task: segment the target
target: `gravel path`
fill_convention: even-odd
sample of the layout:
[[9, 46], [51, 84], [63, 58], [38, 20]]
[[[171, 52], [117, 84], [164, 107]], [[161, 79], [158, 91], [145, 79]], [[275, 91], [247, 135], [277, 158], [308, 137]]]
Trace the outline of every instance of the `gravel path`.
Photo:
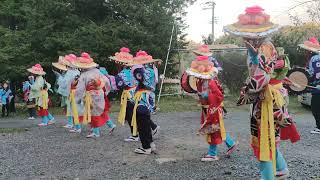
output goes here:
[[[220, 161], [209, 163], [201, 163], [199, 158], [207, 152], [207, 145], [202, 137], [194, 133], [199, 126], [199, 113], [190, 112], [186, 113], [160, 113], [152, 118], [161, 126], [161, 134], [155, 141], [158, 148], [158, 154], [149, 156], [135, 155], [132, 151], [135, 147], [139, 147], [141, 143], [125, 143], [121, 140], [126, 137], [129, 131], [127, 127], [118, 127], [113, 135], [109, 136], [105, 128], [102, 137], [97, 139], [85, 139], [86, 131], [81, 134], [70, 134], [61, 127], [64, 123], [63, 117], [57, 117], [57, 125], [41, 128], [35, 127], [29, 128], [29, 130], [21, 133], [7, 134], [0, 134], [0, 179], [131, 179], [206, 179], [259, 179], [257, 163], [249, 146], [249, 127], [248, 112], [236, 112], [229, 114], [225, 121], [227, 131], [231, 131], [231, 136], [240, 142], [239, 150], [234, 153], [231, 158], [224, 156], [226, 148], [223, 144], [219, 146]], [[309, 131], [313, 128], [314, 122], [311, 114], [294, 116], [303, 139], [295, 145], [285, 141], [281, 145], [281, 149], [289, 165], [291, 173], [291, 179], [315, 179], [320, 178], [320, 136], [310, 134]], [[0, 120], [0, 127], [10, 127], [10, 120]], [[38, 122], [34, 121], [23, 121], [24, 126], [32, 126]], [[14, 121], [22, 123], [22, 121], [16, 120]]]

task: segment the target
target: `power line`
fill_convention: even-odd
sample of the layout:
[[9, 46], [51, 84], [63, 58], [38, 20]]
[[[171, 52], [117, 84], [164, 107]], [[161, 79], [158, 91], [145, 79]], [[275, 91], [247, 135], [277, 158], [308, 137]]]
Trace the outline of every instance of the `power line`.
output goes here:
[[295, 1], [299, 3], [295, 5], [286, 10], [283, 11], [273, 18], [277, 18], [284, 14], [285, 14], [294, 9], [301, 6], [306, 4], [309, 3], [319, 1], [320, 2], [319, 0], [310, 0], [302, 2], [298, 1]]

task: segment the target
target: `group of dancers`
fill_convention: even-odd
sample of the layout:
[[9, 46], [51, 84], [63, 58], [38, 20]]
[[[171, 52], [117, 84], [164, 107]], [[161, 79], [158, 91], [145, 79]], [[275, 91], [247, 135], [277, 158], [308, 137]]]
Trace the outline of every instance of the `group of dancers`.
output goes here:
[[[115, 76], [109, 74], [106, 68], [100, 67], [94, 61], [88, 53], [82, 53], [80, 57], [70, 54], [59, 58], [58, 62], [53, 63], [57, 77], [57, 91], [61, 96], [66, 107], [67, 123], [64, 127], [75, 133], [80, 133], [82, 125], [89, 124], [91, 128], [87, 138], [100, 137], [100, 128], [106, 124], [111, 133], [116, 126], [109, 117], [110, 104], [107, 96], [110, 91], [122, 91], [118, 121], [122, 125], [128, 122], [132, 134], [124, 141], [141, 141], [142, 147], [135, 149], [135, 153], [149, 155], [157, 149], [152, 137], [159, 132], [160, 127], [153, 122], [150, 116], [155, 108], [155, 88], [158, 81], [158, 71], [156, 66], [160, 60], [155, 59], [144, 51], [137, 52], [135, 58], [128, 48], [122, 48], [110, 59], [121, 65], [121, 71]], [[283, 87], [283, 83], [291, 83], [285, 79], [285, 75], [288, 70], [289, 63], [283, 54], [279, 54], [274, 46], [268, 39], [270, 35], [278, 30], [278, 26], [270, 22], [270, 17], [258, 6], [246, 8], [246, 13], [239, 16], [239, 21], [224, 28], [226, 32], [232, 35], [243, 37], [248, 50], [248, 63], [249, 75], [238, 100], [238, 105], [251, 104], [250, 117], [251, 146], [259, 162], [259, 166], [262, 179], [267, 180], [278, 179], [287, 177], [289, 172], [286, 162], [278, 146], [281, 140], [289, 140], [296, 143], [300, 138], [295, 125], [288, 111], [288, 91]], [[195, 78], [195, 91], [198, 95], [202, 109], [201, 114], [201, 125], [198, 133], [204, 135], [209, 145], [208, 152], [201, 160], [206, 162], [218, 160], [217, 145], [225, 143], [228, 149], [226, 153], [231, 156], [239, 144], [231, 138], [225, 127], [223, 117], [224, 113], [223, 106], [224, 93], [217, 76], [221, 68], [205, 44], [194, 51], [197, 56], [186, 71], [187, 75]], [[31, 109], [37, 104], [42, 121], [38, 126], [46, 126], [54, 123], [54, 117], [48, 112], [48, 90], [52, 87], [43, 79], [44, 71], [39, 63], [27, 70], [37, 77], [29, 85], [28, 101]], [[30, 110], [30, 118], [34, 117], [34, 110]]]
[[[152, 137], [160, 131], [160, 126], [156, 125], [151, 119], [150, 115], [155, 110], [155, 88], [158, 81], [158, 71], [156, 65], [161, 60], [155, 59], [145, 51], [141, 51], [137, 52], [135, 57], [131, 56], [129, 48], [121, 48], [119, 52], [115, 53], [110, 59], [118, 63], [121, 67], [121, 71], [115, 76], [110, 75], [104, 66], [99, 68], [88, 53], [83, 52], [79, 58], [74, 53], [59, 57], [58, 62], [52, 63], [57, 78], [55, 91], [61, 96], [62, 102], [62, 106], [66, 107], [67, 124], [63, 127], [68, 128], [70, 133], [81, 133], [83, 125], [90, 125], [90, 131], [86, 137], [89, 138], [95, 138], [100, 137], [100, 128], [106, 125], [109, 129], [109, 133], [112, 133], [116, 126], [110, 118], [109, 114], [110, 104], [107, 94], [111, 91], [122, 91], [118, 121], [123, 126], [127, 120], [131, 130], [131, 135], [124, 141], [141, 141], [143, 147], [135, 149], [135, 152], [139, 154], [150, 154], [157, 149]], [[30, 119], [34, 119], [35, 113], [35, 107], [38, 107], [38, 114], [42, 119], [41, 123], [37, 126], [47, 126], [55, 123], [54, 118], [50, 113], [48, 109], [49, 105], [48, 91], [52, 86], [42, 77], [46, 74], [40, 64], [36, 64], [27, 70], [32, 74], [24, 84], [25, 98], [30, 115]]]

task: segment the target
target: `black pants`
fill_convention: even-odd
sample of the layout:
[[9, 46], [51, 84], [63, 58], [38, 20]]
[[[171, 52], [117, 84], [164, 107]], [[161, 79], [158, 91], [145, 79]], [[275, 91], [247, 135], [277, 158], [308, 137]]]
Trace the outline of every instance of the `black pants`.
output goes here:
[[[129, 126], [131, 131], [131, 135], [133, 132], [133, 127], [131, 125], [132, 117], [134, 106], [134, 104], [133, 103], [128, 101], [127, 103], [126, 114], [125, 118], [128, 123]], [[151, 128], [153, 130], [154, 130], [158, 127], [157, 126], [150, 118]]]
[[132, 117], [133, 113], [134, 105], [132, 102], [128, 101], [127, 103], [126, 112], [125, 120], [127, 121], [131, 131], [131, 135], [133, 132], [133, 127], [131, 125]]
[[315, 119], [317, 128], [320, 129], [320, 94], [315, 94], [313, 95], [312, 96], [311, 103], [311, 107], [312, 113]]
[[151, 125], [150, 112], [148, 108], [140, 105], [141, 106], [138, 106], [136, 115], [137, 121], [138, 130], [140, 139], [142, 144], [143, 149], [147, 149], [151, 148], [150, 145], [153, 142], [151, 130]]
[[36, 109], [34, 108], [28, 108], [29, 117], [36, 117]]
[[15, 113], [16, 113], [15, 101], [15, 97], [13, 97], [10, 102], [10, 112]]
[[8, 103], [4, 105], [3, 103], [2, 108], [2, 117], [6, 116], [4, 115], [9, 116], [9, 104]]

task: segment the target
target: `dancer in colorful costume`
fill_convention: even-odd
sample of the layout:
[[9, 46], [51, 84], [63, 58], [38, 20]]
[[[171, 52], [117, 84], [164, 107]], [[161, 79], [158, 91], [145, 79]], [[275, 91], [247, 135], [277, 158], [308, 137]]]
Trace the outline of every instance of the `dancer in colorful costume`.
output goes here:
[[[66, 92], [64, 88], [61, 87], [65, 84], [65, 83], [64, 79], [67, 71], [68, 70], [67, 67], [64, 62], [64, 58], [63, 56], [59, 56], [58, 62], [52, 63], [52, 65], [55, 69], [52, 70], [56, 76], [56, 81], [54, 91], [61, 95], [61, 107], [63, 107], [65, 111], [66, 110], [67, 102], [68, 95], [64, 92]], [[69, 122], [69, 118], [68, 120], [68, 124], [65, 126], [64, 127], [68, 128], [72, 128], [72, 118], [71, 121], [71, 125]]]
[[151, 125], [151, 113], [154, 109], [155, 105], [154, 99], [155, 99], [153, 91], [155, 87], [156, 81], [155, 72], [153, 68], [147, 67], [147, 64], [151, 64], [159, 60], [154, 59], [144, 51], [138, 51], [133, 61], [134, 66], [132, 68], [133, 77], [135, 78], [138, 83], [135, 93], [134, 98], [134, 105], [131, 123], [133, 136], [139, 135], [143, 147], [135, 149], [135, 153], [148, 155], [155, 151], [156, 147], [153, 141]]
[[139, 141], [139, 137], [137, 135], [133, 136], [133, 130], [131, 124], [132, 114], [134, 106], [134, 95], [137, 83], [132, 75], [131, 68], [133, 60], [133, 55], [130, 54], [130, 49], [125, 47], [124, 47], [119, 50], [121, 51], [114, 54], [116, 55], [109, 57], [109, 58], [119, 64], [122, 69], [121, 70], [116, 76], [113, 76], [109, 75], [108, 78], [110, 79], [111, 83], [112, 90], [122, 90], [122, 92], [120, 102], [120, 111], [118, 117], [118, 122], [122, 125], [124, 125], [126, 120], [128, 123], [131, 131], [131, 135], [123, 141], [130, 142], [134, 142]]
[[222, 68], [220, 64], [216, 58], [214, 57], [212, 51], [211, 53], [208, 45], [202, 45], [198, 47], [198, 49], [191, 51], [197, 56], [208, 56], [210, 62], [211, 61], [214, 65], [214, 67], [216, 67], [218, 71], [222, 71]]
[[[61, 57], [61, 61], [60, 64], [64, 65], [66, 70], [66, 72], [63, 76], [58, 82], [58, 88], [57, 92], [61, 95], [62, 95], [66, 109], [67, 123], [64, 127], [71, 130], [73, 133], [74, 121], [74, 116], [76, 120], [75, 123], [79, 126], [78, 114], [76, 104], [74, 99], [75, 97], [75, 92], [71, 89], [72, 84], [76, 78], [76, 77], [80, 76], [80, 71], [73, 67], [72, 63], [76, 61], [77, 57], [73, 54], [70, 54], [63, 57]], [[73, 98], [73, 106], [71, 102], [71, 101]]]
[[[111, 107], [110, 100], [109, 102], [108, 96], [107, 96], [112, 89], [112, 84], [110, 79], [109, 78], [110, 76], [108, 72], [105, 67], [100, 67], [99, 70], [102, 75], [106, 77], [104, 78], [108, 78], [108, 79], [104, 81], [111, 83], [109, 85], [104, 87], [103, 89], [104, 93], [105, 102], [107, 105], [105, 106], [109, 107], [108, 112]], [[109, 130], [109, 135], [111, 135], [116, 127], [116, 126], [113, 122], [111, 118], [110, 118], [109, 118], [106, 123], [107, 126]], [[110, 113], [109, 116], [110, 117]]]
[[[104, 125], [109, 118], [108, 115], [108, 110], [109, 108], [107, 103], [105, 103], [105, 94], [103, 90], [103, 86], [108, 86], [107, 89], [110, 88], [106, 78], [103, 77], [100, 72], [96, 67], [99, 66], [93, 60], [88, 53], [82, 53], [81, 55], [73, 64], [76, 68], [81, 69], [81, 74], [78, 80], [76, 87], [76, 93], [75, 100], [80, 108], [78, 108], [79, 114], [79, 121], [83, 124], [90, 124], [91, 128], [91, 133], [86, 138], [100, 137], [100, 127], [104, 126]], [[81, 128], [79, 131], [81, 132]]]
[[26, 103], [26, 105], [28, 109], [29, 117], [27, 118], [31, 120], [35, 119], [36, 115], [35, 103], [35, 99], [30, 100], [29, 97], [30, 92], [31, 88], [31, 86], [34, 82], [34, 76], [28, 76], [27, 80], [24, 82], [23, 83], [23, 99]]
[[9, 109], [10, 105], [9, 107], [11, 101], [13, 97], [13, 95], [8, 83], [6, 82], [4, 82], [3, 85], [3, 89], [0, 90], [0, 95], [2, 107], [2, 117], [8, 117], [10, 112], [10, 107]]
[[[199, 49], [193, 50], [193, 52], [194, 54], [198, 56], [208, 56], [210, 62], [211, 61], [214, 65], [214, 67], [216, 67], [219, 72], [223, 70], [222, 67], [218, 61], [214, 56], [213, 58], [213, 54], [214, 53], [210, 52], [209, 46], [207, 45], [202, 45], [197, 48]], [[224, 112], [224, 115], [228, 114], [227, 113], [227, 111], [224, 105], [224, 103], [221, 104], [223, 105], [221, 105]], [[220, 90], [221, 90], [224, 95], [224, 92], [222, 86], [221, 86]], [[216, 78], [218, 78], [217, 76]]]
[[[148, 79], [148, 81], [146, 81], [150, 84], [148, 85], [152, 91], [151, 95], [149, 96], [153, 98], [153, 100], [154, 104], [152, 109], [150, 111], [151, 114], [154, 114], [156, 109], [155, 102], [156, 104], [156, 96], [155, 94], [156, 86], [159, 81], [159, 77], [158, 70], [156, 66], [157, 65], [161, 64], [161, 60], [156, 60], [158, 61], [153, 61], [155, 62], [145, 64], [144, 67], [148, 73], [146, 75], [146, 79]], [[159, 136], [160, 132], [160, 126], [154, 123], [155, 122], [151, 119], [150, 119], [152, 135], [154, 137]]]
[[315, 120], [315, 123], [316, 127], [312, 130], [309, 132], [312, 134], [320, 134], [320, 107], [319, 109], [320, 103], [320, 54], [319, 56], [320, 48], [320, 44], [317, 37], [312, 37], [310, 38], [302, 44], [298, 46], [308, 51], [308, 54], [310, 58], [309, 62], [306, 66], [309, 76], [310, 83], [308, 84], [310, 85], [317, 88], [312, 88], [308, 89], [312, 96], [311, 101], [311, 110]]
[[186, 72], [189, 76], [193, 76], [197, 79], [196, 82], [197, 92], [199, 97], [199, 101], [202, 107], [201, 121], [201, 125], [199, 133], [206, 136], [206, 139], [209, 145], [208, 154], [200, 160], [203, 161], [215, 161], [219, 159], [217, 155], [217, 145], [223, 143], [224, 141], [228, 148], [227, 154], [229, 155], [236, 149], [237, 145], [226, 131], [224, 125], [222, 104], [224, 97], [221, 88], [220, 84], [216, 78], [218, 74], [218, 68], [214, 67], [214, 63], [210, 61], [208, 56], [197, 56], [196, 60], [192, 61], [191, 68], [187, 69]]
[[248, 104], [252, 104], [250, 113], [251, 131], [251, 145], [255, 155], [258, 159], [260, 163], [260, 172], [263, 180], [272, 180], [276, 178], [283, 178], [287, 176], [289, 172], [285, 161], [278, 147], [280, 139], [289, 139], [293, 142], [298, 141], [300, 137], [292, 120], [288, 113], [286, 106], [288, 102], [285, 101], [285, 96], [287, 96], [287, 90], [283, 88], [282, 83], [284, 78], [283, 74], [276, 71], [287, 71], [285, 61], [277, 61], [277, 53], [271, 42], [266, 41], [266, 38], [278, 30], [278, 26], [270, 22], [270, 16], [264, 13], [264, 11], [261, 7], [255, 6], [246, 9], [246, 13], [239, 16], [239, 22], [224, 27], [224, 30], [232, 35], [243, 37], [248, 49], [248, 60], [249, 76], [245, 86], [241, 90], [241, 94], [237, 105]]
[[34, 98], [36, 103], [38, 107], [38, 115], [42, 118], [42, 122], [37, 126], [46, 126], [55, 123], [54, 118], [49, 112], [48, 109], [49, 98], [48, 95], [48, 90], [49, 90], [51, 86], [48, 82], [47, 83], [43, 77], [46, 74], [40, 64], [35, 64], [37, 65], [31, 66], [33, 67], [26, 70], [28, 71], [34, 75], [37, 75], [35, 82], [31, 85], [31, 89], [29, 95], [29, 99], [31, 102]]

